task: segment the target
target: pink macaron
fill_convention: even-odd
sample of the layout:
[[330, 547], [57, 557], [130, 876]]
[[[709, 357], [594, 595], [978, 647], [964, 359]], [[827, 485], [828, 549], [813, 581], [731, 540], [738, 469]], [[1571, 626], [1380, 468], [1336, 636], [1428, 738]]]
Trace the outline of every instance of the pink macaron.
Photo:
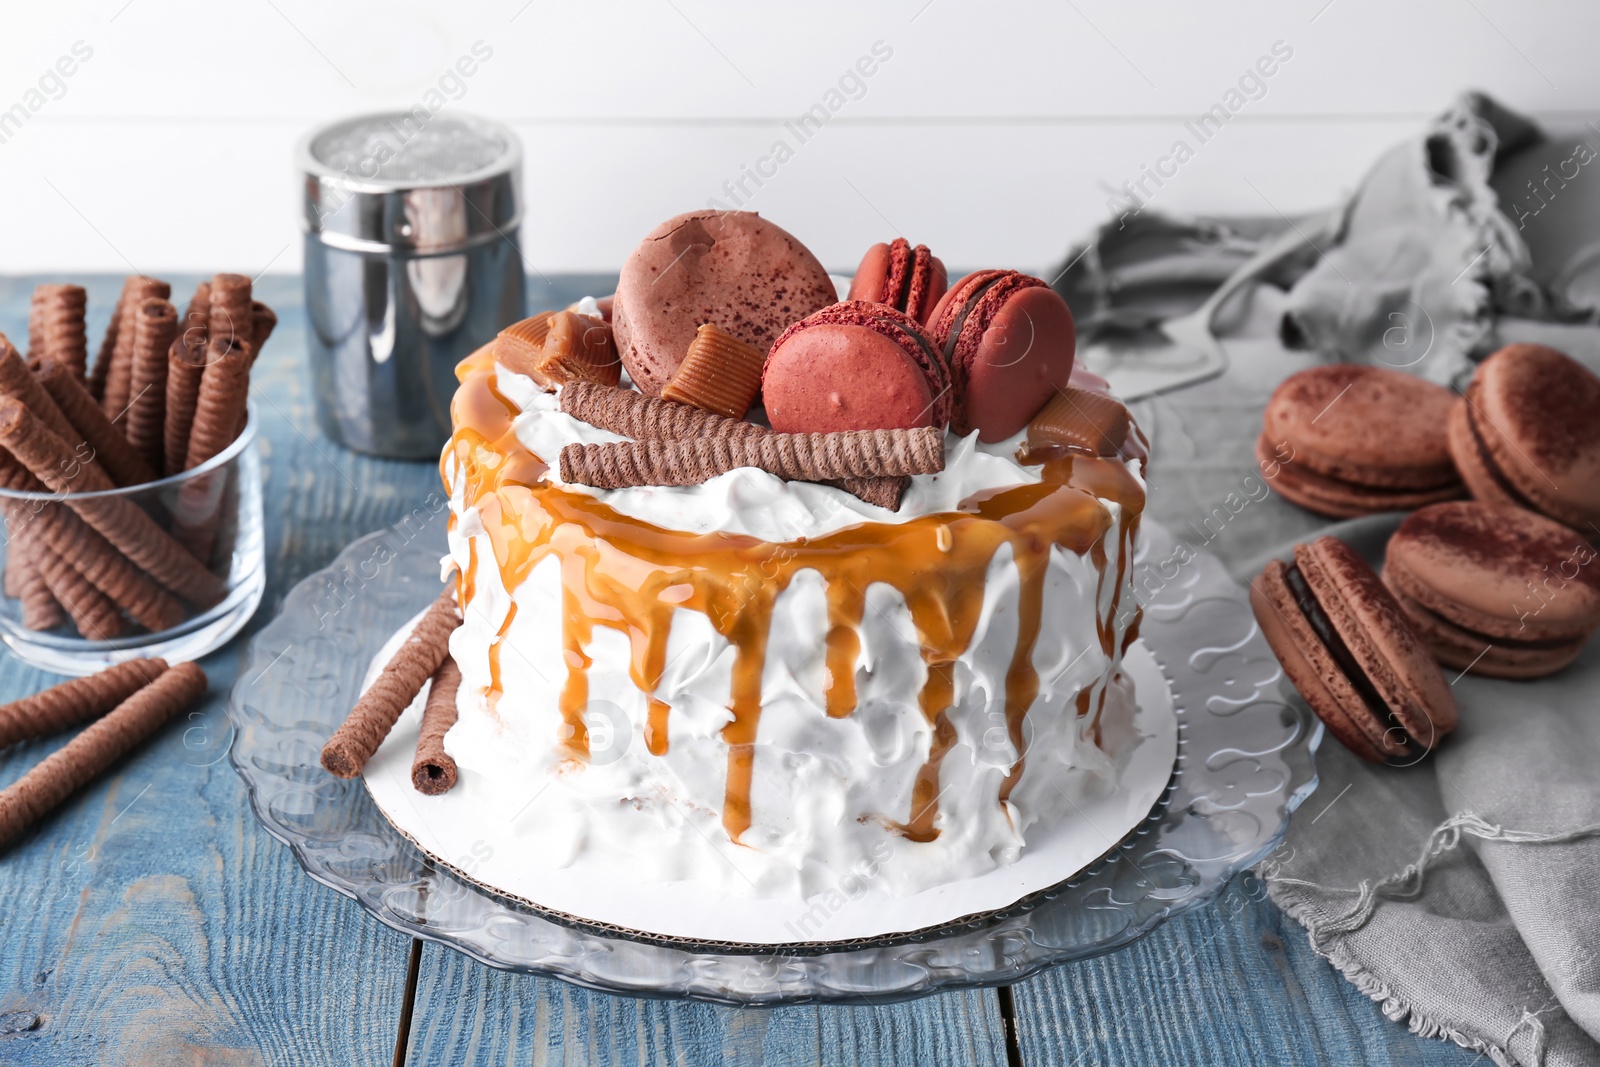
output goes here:
[[893, 242], [874, 244], [865, 254], [852, 281], [847, 299], [871, 301], [886, 304], [926, 325], [933, 311], [948, 288], [948, 277], [944, 264], [923, 245], [912, 247], [905, 238], [896, 238]]
[[1068, 304], [1042, 280], [1010, 270], [987, 270], [967, 275], [944, 295], [929, 319], [931, 333], [950, 368], [956, 396], [951, 429], [963, 435], [976, 431], [983, 442], [1003, 441], [1020, 431], [1070, 379], [1074, 363], [1075, 330]]
[[913, 318], [886, 305], [867, 301], [847, 301], [822, 309], [789, 327], [772, 347], [763, 372], [762, 391], [767, 418], [775, 431], [790, 433], [948, 426], [953, 402], [948, 368], [925, 330]]

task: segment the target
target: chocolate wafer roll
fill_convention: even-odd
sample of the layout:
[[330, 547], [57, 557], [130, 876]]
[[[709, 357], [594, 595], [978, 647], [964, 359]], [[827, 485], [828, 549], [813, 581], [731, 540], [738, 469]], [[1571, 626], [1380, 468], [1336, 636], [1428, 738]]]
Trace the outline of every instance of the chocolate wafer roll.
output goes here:
[[89, 640], [108, 640], [122, 635], [126, 629], [125, 621], [116, 604], [80, 574], [62, 554], [73, 550], [65, 545], [60, 552], [49, 543], [41, 540], [30, 549], [30, 561], [53, 599], [72, 621], [80, 636]]
[[139, 453], [131, 448], [121, 429], [111, 423], [84, 386], [66, 366], [47, 359], [38, 371], [37, 378], [63, 415], [93, 451], [94, 456], [115, 484], [121, 487], [140, 485], [156, 480], [158, 475]]
[[118, 760], [204, 694], [207, 682], [204, 672], [192, 662], [171, 667], [45, 759], [0, 795], [0, 846], [4, 846], [72, 794]]
[[561, 449], [560, 466], [562, 481], [607, 488], [653, 485], [694, 485], [738, 467], [753, 466], [789, 480], [815, 481], [827, 478], [893, 476], [938, 473], [944, 469], [944, 432], [935, 426], [916, 429], [877, 430], [802, 434], [768, 434], [763, 436], [662, 441], [650, 440], [613, 444], [570, 444]]
[[406, 707], [412, 703], [423, 685], [447, 657], [449, 637], [460, 621], [453, 588], [446, 588], [422, 618], [322, 749], [321, 765], [339, 778], [352, 778], [359, 774]]
[[132, 396], [132, 369], [135, 332], [133, 325], [134, 310], [150, 299], [170, 300], [171, 290], [169, 283], [144, 276], [134, 276], [127, 280], [112, 325], [115, 333], [108, 361], [105, 345], [101, 351], [102, 360], [96, 364], [95, 372], [97, 376], [101, 374], [101, 363], [106, 363], [100, 400], [103, 412], [115, 423], [121, 423]]
[[225, 450], [237, 435], [246, 408], [249, 382], [250, 358], [248, 347], [226, 336], [214, 333], [207, 349], [207, 361], [201, 377], [186, 455], [184, 470], [197, 467]]
[[114, 488], [108, 476], [95, 464], [80, 462], [57, 437], [14, 398], [0, 399], [0, 443], [54, 492], [73, 495], [63, 501], [102, 536], [158, 582], [198, 607], [207, 608], [221, 601], [227, 592], [226, 582], [199, 565], [187, 551], [133, 502], [122, 496], [81, 496]]
[[461, 679], [461, 673], [453, 658], [447, 654], [431, 679], [412, 771], [413, 788], [426, 795], [440, 795], [453, 787], [458, 777], [457, 763], [444, 749], [444, 737], [457, 720], [457, 697]]
[[132, 394], [124, 424], [128, 444], [153, 468], [159, 468], [164, 458], [164, 424], [169, 351], [177, 334], [178, 320], [176, 309], [167, 300], [149, 300], [141, 303], [134, 311], [134, 340], [132, 358]]
[[[726, 418], [682, 403], [646, 396], [633, 390], [576, 381], [563, 387], [558, 398], [562, 412], [605, 430], [638, 440], [679, 440], [715, 435], [732, 438], [752, 438], [771, 433], [765, 426]], [[900, 478], [847, 478], [824, 482], [878, 506], [897, 511], [910, 479]]]
[[192, 349], [197, 349], [203, 353], [209, 336], [209, 323], [211, 300], [211, 286], [209, 282], [204, 281], [199, 283], [186, 308], [179, 324], [179, 335], [185, 345]]
[[159, 658], [128, 660], [86, 677], [73, 679], [4, 705], [0, 705], [0, 750], [22, 740], [46, 737], [89, 722], [112, 710], [168, 670], [168, 662]]
[[0, 335], [0, 394], [12, 397], [23, 403], [47, 429], [63, 440], [75, 457], [92, 459], [92, 454], [87, 447], [84, 439], [59, 408], [33, 372], [4, 335]]
[[251, 303], [252, 315], [251, 356], [253, 364], [277, 326], [278, 319], [272, 308], [257, 299]]
[[41, 360], [52, 359], [71, 368], [81, 383], [87, 370], [87, 346], [85, 317], [87, 294], [83, 286], [52, 284], [35, 287], [30, 312], [30, 337], [28, 364], [36, 366]]
[[219, 273], [211, 281], [208, 341], [219, 339], [233, 339], [246, 348], [252, 345], [254, 320], [252, 305], [252, 283], [250, 278], [241, 274]]
[[191, 330], [180, 336], [169, 349], [163, 471], [168, 477], [185, 469], [191, 431], [201, 382], [205, 367], [206, 343], [192, 344], [187, 339], [195, 333]]
[[39, 631], [50, 630], [61, 624], [67, 616], [40, 567], [40, 558], [50, 551], [30, 536], [11, 539], [7, 573], [16, 575], [16, 598], [20, 601], [23, 625], [30, 630]]

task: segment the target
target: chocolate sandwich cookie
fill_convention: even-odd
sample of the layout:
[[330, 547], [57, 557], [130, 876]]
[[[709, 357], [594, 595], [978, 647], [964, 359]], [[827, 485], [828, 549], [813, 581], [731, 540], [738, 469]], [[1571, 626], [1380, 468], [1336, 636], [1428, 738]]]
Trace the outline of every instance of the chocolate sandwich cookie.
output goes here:
[[1550, 674], [1570, 664], [1600, 623], [1600, 564], [1595, 547], [1573, 530], [1521, 508], [1474, 501], [1439, 504], [1419, 511], [1405, 519], [1389, 542], [1383, 578], [1439, 661], [1448, 666], [1494, 677], [1529, 678]]
[[987, 270], [967, 275], [945, 294], [929, 319], [931, 333], [950, 367], [957, 397], [951, 428], [961, 436], [976, 431], [983, 442], [1006, 440], [1023, 428], [1070, 379], [1075, 355], [1075, 331], [1072, 315], [1064, 300], [1040, 279], [1009, 270]]
[[893, 242], [874, 244], [865, 254], [852, 281], [847, 300], [866, 300], [886, 304], [926, 325], [939, 301], [948, 288], [948, 277], [944, 264], [923, 245], [912, 247], [905, 238], [896, 238]]
[[1457, 709], [1448, 684], [1400, 605], [1373, 571], [1350, 546], [1331, 536], [1295, 546], [1292, 563], [1275, 560], [1251, 583], [1250, 598], [1255, 617], [1290, 681], [1333, 734], [1351, 751], [1373, 762], [1411, 763], [1424, 754], [1456, 727]]
[[838, 299], [834, 283], [812, 253], [792, 235], [754, 213], [704, 210], [679, 215], [661, 224], [647, 236], [623, 264], [610, 320], [621, 361], [635, 385], [647, 395], [658, 396], [684, 359], [699, 327], [709, 322], [765, 353], [786, 327]]
[[1474, 497], [1488, 502], [1513, 505], [1543, 514], [1595, 538], [1600, 538], [1600, 388], [1600, 379], [1579, 363], [1550, 347], [1515, 343], [1495, 352], [1478, 367], [1472, 382], [1449, 416], [1448, 445], [1463, 479]]
[[953, 394], [948, 366], [927, 332], [914, 319], [886, 305], [867, 301], [847, 301], [823, 309], [790, 326], [772, 347], [763, 372], [762, 389], [768, 422], [781, 434], [945, 426], [951, 421]]
[[1390, 510], [1405, 510], [1460, 497], [1465, 491], [1452, 461], [1445, 428], [1454, 397], [1446, 388], [1394, 370], [1357, 364], [1334, 364], [1311, 368], [1290, 376], [1275, 390], [1267, 405], [1255, 452], [1263, 472], [1270, 471], [1273, 487], [1289, 501], [1324, 516], [1348, 518]]

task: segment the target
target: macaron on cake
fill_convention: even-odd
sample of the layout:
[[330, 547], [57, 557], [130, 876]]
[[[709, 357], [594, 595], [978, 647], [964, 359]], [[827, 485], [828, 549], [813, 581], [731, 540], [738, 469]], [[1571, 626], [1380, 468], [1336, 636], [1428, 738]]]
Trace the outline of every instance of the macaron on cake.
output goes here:
[[1020, 431], [1071, 378], [1075, 352], [1075, 330], [1068, 304], [1044, 280], [1009, 270], [986, 270], [967, 275], [943, 296], [929, 319], [931, 333], [951, 370], [956, 397], [951, 429], [963, 436], [976, 430], [981, 442], [1001, 441]]
[[912, 247], [905, 238], [897, 238], [892, 242], [874, 244], [865, 254], [853, 279], [848, 295], [849, 300], [865, 300], [886, 304], [926, 325], [934, 309], [948, 288], [948, 277], [944, 264], [923, 245]]
[[1600, 379], [1583, 365], [1551, 347], [1531, 344], [1513, 344], [1501, 349], [1480, 364], [1467, 391], [1449, 415], [1448, 442], [1457, 467], [1473, 496], [1488, 502], [1513, 505], [1546, 515], [1594, 538], [1600, 538]]
[[1390, 510], [1405, 510], [1463, 496], [1465, 492], [1451, 458], [1445, 427], [1455, 396], [1444, 387], [1392, 369], [1356, 364], [1329, 364], [1292, 374], [1274, 392], [1266, 406], [1262, 432], [1256, 443], [1257, 460], [1275, 488], [1286, 500], [1321, 515], [1345, 519]]
[[1258, 624], [1292, 684], [1329, 729], [1351, 751], [1369, 761], [1402, 764], [1414, 763], [1457, 726], [1457, 709], [1448, 683], [1403, 609], [1369, 565], [1347, 543], [1327, 536], [1294, 547], [1292, 563], [1275, 559], [1251, 584], [1250, 599]]
[[1383, 577], [1440, 663], [1477, 674], [1507, 678], [1532, 678], [1554, 673], [1572, 662], [1600, 623], [1600, 564], [1595, 547], [1574, 530], [1524, 509], [1474, 500], [1439, 504], [1415, 512], [1402, 523], [1389, 542]]
[[814, 255], [790, 233], [750, 212], [703, 210], [674, 216], [650, 232], [623, 263], [610, 321], [623, 366], [640, 392], [657, 397], [674, 374], [701, 326], [712, 323], [744, 343], [765, 352], [788, 325], [837, 300], [836, 287]]
[[789, 327], [771, 348], [763, 374], [762, 391], [767, 417], [773, 429], [783, 433], [798, 433], [949, 426], [954, 400], [949, 369], [929, 335], [914, 318], [886, 304], [862, 300], [841, 302], [816, 312]]

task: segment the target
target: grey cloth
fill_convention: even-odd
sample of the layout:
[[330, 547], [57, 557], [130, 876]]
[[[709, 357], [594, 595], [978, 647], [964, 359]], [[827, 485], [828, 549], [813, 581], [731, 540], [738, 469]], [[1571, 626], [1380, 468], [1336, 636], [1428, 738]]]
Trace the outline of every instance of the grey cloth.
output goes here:
[[1286, 347], [1336, 359], [1387, 365], [1449, 383], [1504, 341], [1496, 326], [1506, 316], [1555, 322], [1594, 321], [1600, 302], [1600, 231], [1581, 241], [1600, 210], [1600, 179], [1586, 173], [1600, 146], [1600, 129], [1544, 130], [1480, 93], [1467, 93], [1416, 137], [1394, 147], [1375, 162], [1348, 203], [1308, 216], [1178, 220], [1150, 212], [1127, 213], [1103, 226], [1088, 245], [1072, 251], [1055, 285], [1071, 305], [1086, 341], [1114, 343], [1153, 331], [1161, 322], [1196, 308], [1221, 281], [1282, 235], [1301, 238], [1253, 269], [1262, 281], [1287, 291], [1276, 326]]
[[[1600, 645], [1597, 641], [1578, 664], [1553, 678], [1532, 682], [1502, 682], [1469, 676], [1454, 683], [1463, 725], [1435, 754], [1410, 768], [1368, 766], [1326, 736], [1318, 755], [1319, 789], [1293, 818], [1287, 840], [1259, 869], [1274, 900], [1305, 926], [1314, 946], [1394, 1019], [1421, 1033], [1457, 1040], [1503, 1064], [1600, 1064], [1600, 836], [1583, 836], [1564, 844], [1539, 841], [1600, 825]], [[1148, 514], [1219, 557], [1242, 582], [1291, 544], [1331, 530], [1377, 558], [1399, 515], [1333, 525], [1272, 495], [1225, 520], [1215, 535], [1204, 525], [1228, 495], [1258, 477], [1251, 452], [1267, 397], [1284, 376], [1321, 361], [1315, 354], [1285, 350], [1276, 336], [1286, 294], [1264, 286], [1250, 298], [1248, 314], [1225, 344], [1231, 365], [1221, 378], [1133, 405], [1153, 444]], [[1572, 353], [1600, 352], [1600, 328], [1562, 327]], [[1438, 850], [1417, 875], [1404, 876], [1432, 844]], [[1526, 325], [1500, 320], [1499, 331], [1516, 340]]]

